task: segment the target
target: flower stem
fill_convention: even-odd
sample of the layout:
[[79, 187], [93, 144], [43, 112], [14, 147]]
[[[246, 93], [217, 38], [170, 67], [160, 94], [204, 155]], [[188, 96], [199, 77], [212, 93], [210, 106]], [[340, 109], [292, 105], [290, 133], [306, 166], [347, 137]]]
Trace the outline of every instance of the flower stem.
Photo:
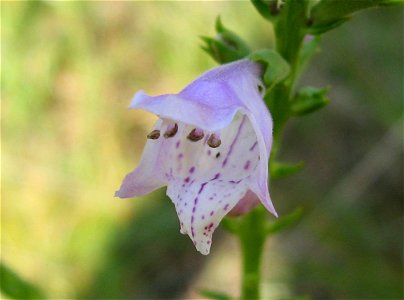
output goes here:
[[242, 255], [242, 282], [241, 299], [260, 299], [260, 290], [261, 274], [260, 269], [263, 250], [265, 242], [265, 234], [264, 230], [265, 226], [265, 212], [262, 207], [258, 207], [243, 217], [241, 221], [238, 234], [240, 239]]

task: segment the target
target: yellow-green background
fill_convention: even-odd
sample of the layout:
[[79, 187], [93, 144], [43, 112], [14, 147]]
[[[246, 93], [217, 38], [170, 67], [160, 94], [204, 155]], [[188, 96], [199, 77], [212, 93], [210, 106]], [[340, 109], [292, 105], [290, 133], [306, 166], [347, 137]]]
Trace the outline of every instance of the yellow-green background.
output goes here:
[[[155, 117], [148, 113], [126, 110], [132, 96], [140, 88], [151, 94], [177, 92], [197, 75], [216, 64], [200, 49], [199, 35], [214, 35], [213, 24], [217, 15], [221, 15], [225, 24], [246, 39], [254, 49], [273, 46], [273, 34], [269, 25], [261, 19], [249, 2], [89, 2], [45, 1], [11, 2], [2, 1], [1, 5], [2, 179], [1, 260], [21, 276], [39, 287], [51, 298], [179, 298], [196, 297], [198, 288], [209, 288], [237, 295], [239, 287], [239, 255], [236, 241], [219, 230], [215, 235], [211, 255], [205, 258], [195, 251], [187, 237], [180, 235], [174, 208], [161, 191], [142, 199], [121, 200], [112, 197], [124, 175], [136, 166], [148, 131]], [[269, 241], [265, 257], [263, 289], [265, 296], [276, 299], [307, 294], [314, 298], [398, 298], [402, 293], [402, 182], [402, 154], [400, 150], [402, 107], [402, 8], [395, 7], [365, 12], [329, 34], [303, 81], [314, 86], [332, 85], [332, 104], [319, 113], [292, 121], [286, 129], [283, 158], [291, 161], [306, 160], [306, 170], [293, 178], [273, 183], [273, 199], [280, 214], [286, 214], [301, 204], [306, 212], [301, 223], [294, 229]]]

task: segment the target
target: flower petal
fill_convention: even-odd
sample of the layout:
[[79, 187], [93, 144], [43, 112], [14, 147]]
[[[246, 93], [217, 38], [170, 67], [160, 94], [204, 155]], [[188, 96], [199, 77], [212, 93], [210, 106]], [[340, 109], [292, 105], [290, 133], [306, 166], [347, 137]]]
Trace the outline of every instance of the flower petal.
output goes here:
[[127, 176], [116, 195], [120, 197], [130, 197], [143, 195], [163, 185], [168, 185], [167, 194], [175, 205], [181, 224], [181, 232], [189, 235], [201, 253], [208, 254], [210, 249], [212, 234], [222, 218], [235, 206], [234, 212], [244, 212], [255, 206], [258, 199], [271, 212], [276, 215], [268, 190], [268, 162], [272, 144], [272, 120], [261, 93], [262, 85], [260, 77], [262, 71], [260, 65], [245, 59], [215, 68], [203, 74], [179, 93], [151, 97], [140, 91], [133, 98], [130, 108], [138, 108], [157, 114], [162, 120], [155, 126], [161, 131], [149, 136], [154, 139], [147, 142], [139, 167]]
[[[139, 166], [132, 172], [126, 176], [119, 190], [114, 195], [121, 198], [128, 198], [147, 194], [161, 187], [166, 185], [167, 181], [163, 173], [161, 161], [161, 155], [163, 139], [161, 138], [153, 140], [148, 139], [144, 148]], [[162, 126], [162, 121], [158, 120], [153, 129], [158, 129]]]
[[234, 217], [242, 215], [247, 213], [257, 206], [260, 202], [260, 201], [256, 194], [250, 190], [248, 190], [246, 194], [244, 196], [237, 204], [229, 213], [228, 215]]
[[250, 188], [257, 196], [266, 209], [270, 212], [277, 217], [278, 215], [274, 207], [269, 194], [268, 183], [268, 163], [270, 151], [272, 144], [272, 139], [265, 139], [265, 136], [261, 133], [271, 130], [271, 134], [270, 137], [272, 137], [272, 121], [269, 115], [269, 124], [265, 122], [265, 119], [261, 119], [259, 124], [253, 114], [249, 113], [250, 120], [255, 131], [257, 136], [257, 146], [259, 149], [260, 157], [263, 157], [265, 159], [260, 159], [260, 163], [250, 181]]
[[[153, 97], [147, 95], [142, 91], [136, 93], [129, 108], [136, 108], [149, 111], [163, 118], [167, 118], [190, 124], [205, 130], [212, 131], [220, 130], [230, 124], [238, 110], [246, 107], [244, 101], [241, 96], [248, 94], [248, 90], [257, 89], [257, 84], [260, 84], [259, 76], [260, 70], [259, 65], [247, 60], [241, 60], [210, 70], [203, 74], [190, 84], [178, 94], [167, 94]], [[253, 80], [253, 85], [248, 86]], [[262, 103], [262, 98], [258, 100]], [[236, 85], [237, 89], [233, 89]]]
[[188, 234], [198, 251], [205, 255], [209, 254], [213, 233], [223, 217], [231, 210], [244, 195], [248, 189], [246, 180], [242, 180], [232, 183], [228, 181], [220, 179], [215, 176], [208, 181], [204, 182], [200, 181], [192, 181], [186, 187], [182, 188], [182, 182], [179, 178], [168, 185], [167, 194], [174, 201], [181, 226], [181, 233]]
[[[179, 126], [179, 132], [182, 138], [175, 143], [175, 147], [166, 147], [166, 152], [168, 156], [166, 160], [168, 164], [166, 168], [175, 172], [169, 172], [167, 194], [175, 205], [181, 224], [181, 232], [188, 234], [195, 244], [197, 249], [205, 255], [209, 252], [213, 232], [221, 220], [238, 202], [244, 196], [248, 189], [251, 175], [255, 173], [259, 163], [259, 148], [252, 145], [257, 145], [257, 138], [253, 127], [247, 116], [239, 113], [228, 127], [224, 128], [220, 134], [222, 142], [218, 148], [211, 148], [207, 143], [208, 137], [198, 142], [192, 142], [183, 138], [190, 127]], [[245, 152], [245, 148], [252, 150]]]

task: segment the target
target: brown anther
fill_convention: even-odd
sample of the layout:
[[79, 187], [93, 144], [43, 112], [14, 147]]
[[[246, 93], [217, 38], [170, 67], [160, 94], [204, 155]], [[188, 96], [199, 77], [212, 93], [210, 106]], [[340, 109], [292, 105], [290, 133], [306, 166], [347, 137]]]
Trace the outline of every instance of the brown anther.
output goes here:
[[221, 145], [221, 141], [220, 138], [218, 138], [215, 134], [211, 134], [207, 142], [208, 145], [212, 148], [216, 148], [220, 146]]
[[154, 130], [148, 134], [147, 137], [148, 139], [152, 139], [154, 140], [159, 138], [160, 136], [160, 131], [158, 130]]
[[202, 130], [200, 129], [195, 128], [188, 134], [187, 138], [192, 141], [197, 141], [201, 140], [204, 136], [204, 134]]
[[164, 138], [170, 138], [175, 136], [178, 130], [178, 126], [176, 122], [174, 125], [169, 125], [168, 128], [164, 134]]

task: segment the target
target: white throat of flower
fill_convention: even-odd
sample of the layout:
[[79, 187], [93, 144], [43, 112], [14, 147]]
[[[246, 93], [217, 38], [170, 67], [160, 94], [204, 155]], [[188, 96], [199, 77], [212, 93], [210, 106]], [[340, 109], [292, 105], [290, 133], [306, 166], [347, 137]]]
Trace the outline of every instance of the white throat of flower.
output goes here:
[[191, 125], [171, 120], [158, 121], [153, 131], [148, 135], [148, 139], [165, 139], [160, 143], [159, 159], [160, 169], [164, 174], [168, 185], [167, 194], [174, 204], [180, 221], [181, 233], [189, 235], [198, 250], [205, 255], [209, 253], [212, 240], [212, 234], [222, 218], [229, 212], [248, 191], [250, 179], [255, 172], [259, 162], [259, 149], [256, 134], [247, 116], [238, 112], [229, 126], [219, 132], [209, 133]]

